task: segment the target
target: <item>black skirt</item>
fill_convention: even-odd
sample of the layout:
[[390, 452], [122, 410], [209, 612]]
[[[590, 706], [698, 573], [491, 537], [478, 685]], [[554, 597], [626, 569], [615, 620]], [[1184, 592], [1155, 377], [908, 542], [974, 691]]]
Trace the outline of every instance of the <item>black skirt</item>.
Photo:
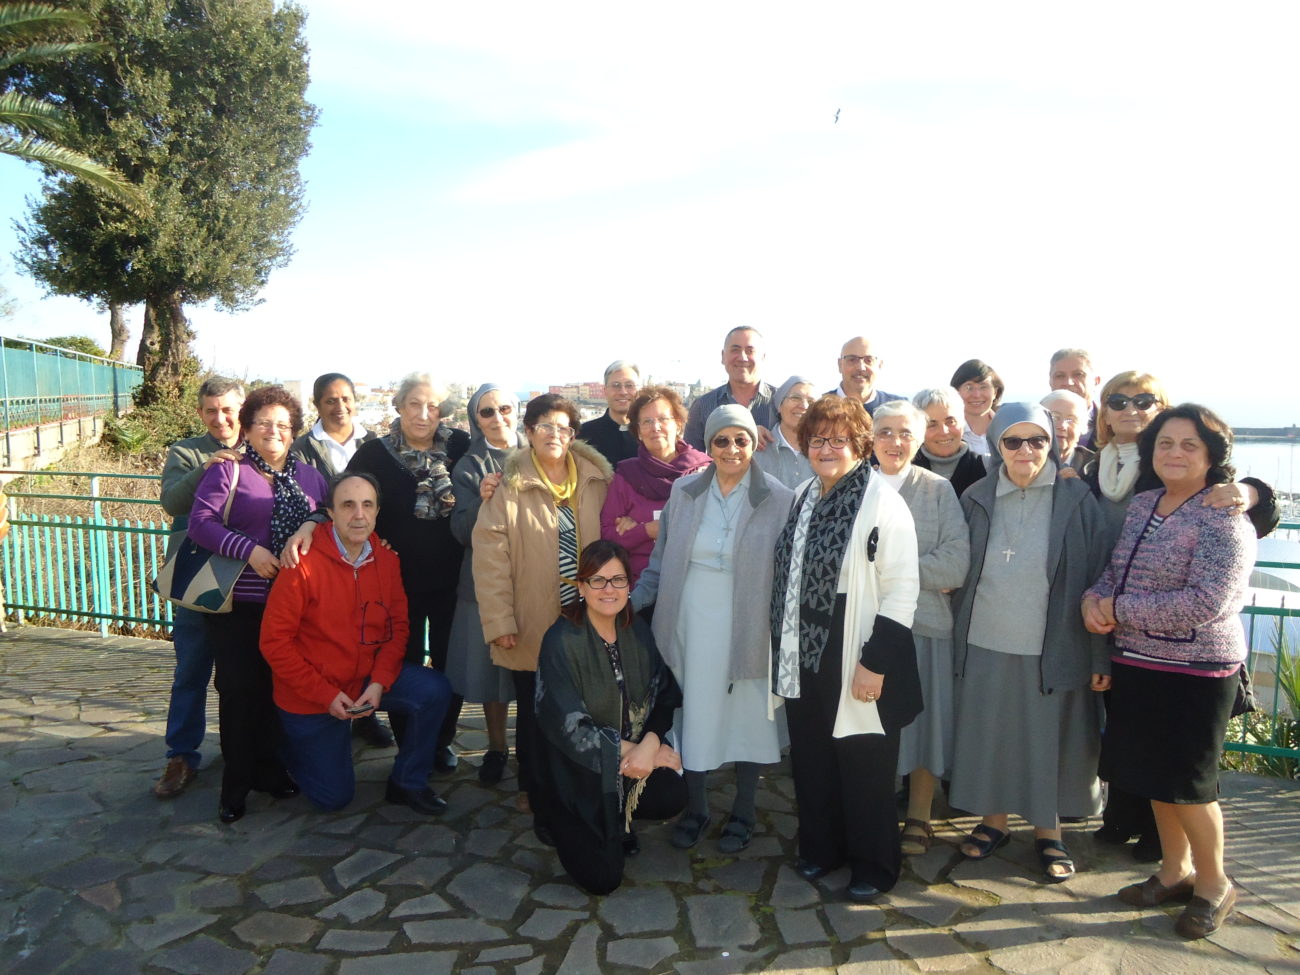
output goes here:
[[1112, 666], [1112, 689], [1100, 760], [1100, 777], [1124, 790], [1148, 799], [1177, 804], [1205, 804], [1218, 799], [1218, 767], [1229, 717], [1239, 681], [1238, 675], [1219, 677], [1159, 671], [1117, 662]]

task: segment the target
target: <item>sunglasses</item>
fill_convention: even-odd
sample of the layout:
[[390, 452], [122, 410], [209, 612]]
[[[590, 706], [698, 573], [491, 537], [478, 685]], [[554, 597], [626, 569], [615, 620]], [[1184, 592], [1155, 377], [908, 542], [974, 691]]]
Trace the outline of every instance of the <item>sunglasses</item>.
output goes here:
[[724, 436], [715, 436], [711, 442], [713, 447], [719, 449], [727, 449], [731, 447], [733, 443], [739, 449], [744, 449], [750, 445], [751, 441], [749, 437], [742, 435], [738, 435], [733, 438]]
[[1012, 452], [1018, 451], [1023, 445], [1027, 444], [1035, 451], [1044, 449], [1049, 444], [1049, 437], [1042, 435], [1035, 435], [1028, 437], [1007, 436], [1001, 439], [1002, 445]]
[[1130, 397], [1123, 394], [1115, 393], [1107, 397], [1106, 404], [1111, 410], [1121, 411], [1127, 408], [1130, 403], [1138, 410], [1144, 412], [1149, 410], [1158, 403], [1157, 397], [1149, 393], [1141, 393]]
[[513, 407], [508, 404], [504, 404], [497, 407], [485, 406], [479, 408], [477, 412], [480, 417], [484, 419], [490, 419], [494, 414], [499, 413], [503, 418], [511, 415], [513, 411]]

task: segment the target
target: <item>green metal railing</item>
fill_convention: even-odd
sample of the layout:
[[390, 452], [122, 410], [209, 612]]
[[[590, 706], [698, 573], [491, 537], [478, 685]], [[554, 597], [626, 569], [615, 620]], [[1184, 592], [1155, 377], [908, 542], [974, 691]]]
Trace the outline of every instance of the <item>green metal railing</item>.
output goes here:
[[132, 393], [142, 382], [143, 370], [138, 366], [29, 340], [0, 336], [0, 398], [5, 432], [4, 455], [6, 465], [12, 463], [11, 432], [26, 427], [36, 427], [37, 449], [40, 453], [40, 425], [106, 413], [120, 414], [130, 405]]
[[[171, 530], [156, 498], [123, 497], [103, 493], [102, 488], [118, 479], [159, 483], [159, 476], [84, 472], [40, 472], [37, 476], [90, 478], [89, 495], [32, 491], [8, 491], [11, 531], [2, 553], [5, 583], [5, 606], [18, 622], [96, 622], [103, 637], [114, 631], [163, 632], [171, 627], [172, 607], [148, 588], [163, 560]], [[22, 515], [21, 502], [26, 499], [78, 501], [88, 504], [89, 516], [47, 515]], [[156, 505], [159, 509], [159, 521], [105, 517], [104, 506], [117, 503]], [[0, 471], [4, 474], [33, 475], [18, 471]]]

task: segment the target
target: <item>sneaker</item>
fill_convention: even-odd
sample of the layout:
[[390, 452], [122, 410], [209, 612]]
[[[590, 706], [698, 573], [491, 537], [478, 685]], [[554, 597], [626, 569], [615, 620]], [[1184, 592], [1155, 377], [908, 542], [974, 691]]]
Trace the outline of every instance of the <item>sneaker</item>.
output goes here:
[[162, 775], [153, 788], [154, 795], [161, 799], [174, 798], [182, 793], [197, 776], [197, 770], [188, 765], [184, 758], [180, 756], [174, 756], [169, 759]]
[[478, 778], [481, 783], [487, 785], [495, 785], [502, 779], [508, 758], [506, 751], [486, 751], [478, 772]]

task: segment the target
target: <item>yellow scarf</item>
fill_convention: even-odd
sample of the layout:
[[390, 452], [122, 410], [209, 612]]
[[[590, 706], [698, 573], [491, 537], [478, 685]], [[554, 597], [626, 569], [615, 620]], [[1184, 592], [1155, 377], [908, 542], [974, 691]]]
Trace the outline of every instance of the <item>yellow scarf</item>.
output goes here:
[[551, 493], [556, 504], [560, 505], [570, 502], [576, 514], [577, 510], [577, 499], [576, 495], [577, 479], [576, 463], [571, 453], [566, 454], [567, 468], [567, 475], [565, 481], [559, 485], [552, 482], [546, 473], [535, 451], [530, 451], [533, 463], [543, 483]]

